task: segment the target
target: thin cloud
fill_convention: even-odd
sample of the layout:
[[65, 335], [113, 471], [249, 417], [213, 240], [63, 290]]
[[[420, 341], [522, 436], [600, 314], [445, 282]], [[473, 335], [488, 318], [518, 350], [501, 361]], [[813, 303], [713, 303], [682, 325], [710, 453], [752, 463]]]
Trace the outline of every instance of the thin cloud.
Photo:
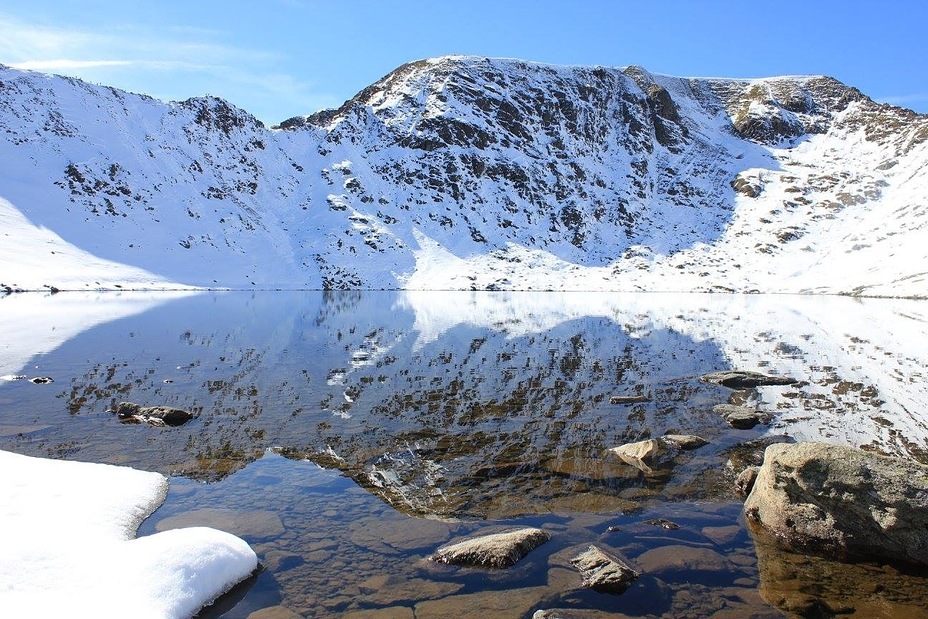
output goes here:
[[915, 94], [898, 95], [878, 98], [880, 102], [896, 105], [902, 105], [910, 103], [928, 101], [928, 93], [913, 93]]
[[912, 93], [908, 94], [882, 97], [873, 97], [876, 102], [883, 103], [908, 108], [920, 113], [928, 113], [928, 93]]
[[41, 71], [65, 71], [75, 69], [83, 69], [104, 67], [127, 66], [134, 64], [131, 60], [85, 60], [63, 59], [54, 59], [52, 60], [34, 60], [10, 63], [10, 66], [19, 69]]
[[280, 70], [281, 56], [265, 50], [236, 47], [222, 42], [227, 34], [217, 30], [181, 26], [153, 31], [139, 26], [103, 27], [98, 31], [23, 23], [0, 13], [0, 63], [21, 69], [58, 73], [170, 100], [178, 100], [209, 93], [221, 96], [266, 120], [277, 122], [286, 117], [333, 105], [332, 98], [314, 92], [312, 85]]

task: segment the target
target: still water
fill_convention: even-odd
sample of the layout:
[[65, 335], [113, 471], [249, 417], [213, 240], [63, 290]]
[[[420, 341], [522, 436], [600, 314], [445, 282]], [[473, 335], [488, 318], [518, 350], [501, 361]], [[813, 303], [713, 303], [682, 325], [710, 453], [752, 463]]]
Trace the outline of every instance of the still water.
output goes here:
[[[224, 617], [529, 617], [541, 609], [560, 609], [560, 617], [635, 617], [924, 616], [928, 611], [928, 578], [886, 566], [845, 565], [780, 552], [745, 529], [732, 479], [773, 441], [817, 440], [858, 446], [928, 462], [928, 302], [767, 296], [519, 293], [269, 292], [264, 293], [11, 295], [0, 300], [0, 448], [30, 455], [128, 465], [172, 475], [169, 499], [140, 529], [139, 536], [178, 526], [208, 525], [234, 532], [250, 542], [267, 568]], [[509, 570], [490, 571], [435, 565], [425, 558], [442, 544], [466, 535], [528, 524], [545, 528], [553, 538]], [[594, 542], [641, 570], [642, 577], [620, 597], [585, 590], [568, 560]], [[607, 448], [671, 432], [699, 435], [710, 443], [646, 473], [608, 456]], [[196, 413], [196, 419], [176, 429], [122, 424], [107, 410], [118, 401], [180, 407]], [[729, 368], [795, 377], [797, 385], [734, 392], [698, 380], [706, 373]], [[721, 402], [749, 405], [773, 414], [772, 422], [747, 430], [732, 429], [712, 408]], [[610, 398], [633, 395], [644, 401], [616, 405]], [[54, 382], [37, 385], [19, 377], [50, 376]]]

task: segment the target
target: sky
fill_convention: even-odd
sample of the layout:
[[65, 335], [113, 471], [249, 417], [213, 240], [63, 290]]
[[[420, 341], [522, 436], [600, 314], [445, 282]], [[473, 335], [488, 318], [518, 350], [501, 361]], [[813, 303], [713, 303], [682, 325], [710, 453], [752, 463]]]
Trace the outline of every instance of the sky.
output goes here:
[[764, 3], [723, 0], [588, 0], [576, 2], [545, 0], [241, 0], [34, 0], [0, 3], [0, 64], [68, 75], [170, 101], [208, 94], [222, 97], [269, 124], [338, 105], [400, 65], [421, 58], [452, 54], [516, 58], [547, 63], [616, 66], [639, 65], [654, 73], [702, 77], [765, 77], [777, 75], [826, 74], [858, 88], [873, 99], [928, 113], [928, 42], [923, 30], [928, 21], [928, 3], [921, 0], [875, 2], [858, 0], [781, 0]]

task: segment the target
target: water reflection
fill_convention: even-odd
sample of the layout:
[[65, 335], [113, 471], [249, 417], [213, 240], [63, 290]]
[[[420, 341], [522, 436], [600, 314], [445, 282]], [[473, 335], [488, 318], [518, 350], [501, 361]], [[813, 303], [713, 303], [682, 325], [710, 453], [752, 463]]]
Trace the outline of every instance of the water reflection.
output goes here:
[[[177, 475], [169, 503], [148, 526], [199, 522], [243, 530], [271, 568], [241, 607], [253, 609], [283, 603], [310, 617], [399, 608], [419, 616], [467, 615], [466, 608], [481, 608], [487, 615], [520, 617], [540, 608], [591, 609], [632, 614], [669, 614], [696, 604], [705, 613], [771, 613], [757, 589], [767, 567], [758, 579], [753, 544], [738, 521], [732, 478], [772, 440], [827, 440], [926, 460], [928, 303], [918, 301], [704, 295], [322, 292], [318, 293], [214, 293], [134, 302], [132, 295], [99, 298], [79, 310], [62, 295], [41, 298], [49, 314], [0, 298], [2, 338], [28, 350], [18, 333], [52, 332], [61, 317], [60, 340], [18, 354], [11, 375], [38, 368], [56, 382], [0, 381], [0, 448], [28, 454], [124, 464]], [[419, 560], [442, 542], [480, 527], [473, 520], [534, 523], [565, 534], [536, 558], [505, 574], [444, 572]], [[650, 570], [637, 588], [610, 602], [577, 588], [565, 552], [594, 540]], [[695, 434], [710, 442], [644, 472], [606, 454], [609, 447], [667, 433]], [[123, 400], [195, 411], [196, 419], [176, 429], [120, 424], [106, 409]], [[792, 376], [799, 384], [737, 392], [700, 382], [702, 373], [733, 368]], [[755, 407], [773, 414], [772, 423], [749, 430], [732, 430], [712, 407], [724, 402]], [[686, 525], [674, 533], [637, 529], [647, 517], [679, 519]]]
[[[18, 381], [0, 385], [3, 446], [27, 453], [122, 463], [205, 479], [220, 479], [275, 445], [286, 454], [340, 469], [392, 504], [412, 512], [451, 515], [500, 516], [564, 509], [624, 508], [628, 498], [663, 492], [693, 497], [716, 482], [718, 453], [763, 432], [865, 446], [925, 460], [927, 385], [924, 375], [928, 329], [924, 302], [745, 296], [470, 293], [344, 293], [228, 293], [179, 298], [138, 315], [91, 327], [40, 357], [42, 372], [56, 378], [52, 385], [38, 386]], [[669, 432], [701, 435], [712, 444], [673, 463], [675, 470], [648, 477], [602, 457], [608, 447]], [[172, 430], [121, 426], [105, 411], [118, 400], [183, 407], [199, 415], [194, 422]], [[733, 393], [698, 381], [700, 374], [731, 367], [794, 376], [800, 385]], [[711, 407], [729, 400], [774, 412], [773, 426], [753, 432], [731, 431]], [[34, 317], [2, 305], [6, 325], [28, 325]], [[611, 396], [646, 393], [649, 400], [628, 405], [610, 404]], [[95, 314], [107, 314], [108, 300], [103, 296], [91, 306]]]

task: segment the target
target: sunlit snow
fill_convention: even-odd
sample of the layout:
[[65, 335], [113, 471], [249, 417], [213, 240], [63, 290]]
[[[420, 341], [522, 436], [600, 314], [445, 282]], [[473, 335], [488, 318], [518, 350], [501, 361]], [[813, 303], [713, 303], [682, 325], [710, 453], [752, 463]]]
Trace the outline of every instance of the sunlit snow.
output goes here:
[[66, 617], [81, 616], [106, 618], [185, 619], [247, 577], [257, 568], [257, 557], [246, 542], [230, 534], [205, 527], [171, 530], [135, 539], [136, 527], [163, 502], [169, 484], [163, 475], [108, 465], [41, 459], [0, 451], [0, 590], [0, 617]]

